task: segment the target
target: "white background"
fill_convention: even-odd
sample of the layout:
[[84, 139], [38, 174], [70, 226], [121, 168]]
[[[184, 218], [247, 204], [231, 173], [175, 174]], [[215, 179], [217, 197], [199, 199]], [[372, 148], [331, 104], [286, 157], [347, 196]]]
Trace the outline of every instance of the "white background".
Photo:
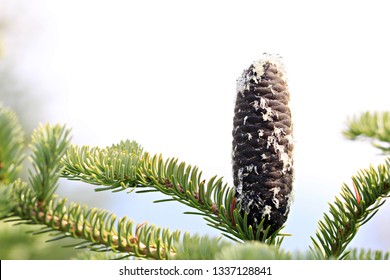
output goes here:
[[[310, 244], [310, 235], [314, 235], [317, 222], [344, 182], [351, 185], [350, 177], [360, 169], [383, 161], [383, 157], [367, 143], [351, 142], [344, 139], [341, 133], [347, 118], [366, 110], [374, 111], [387, 110], [389, 105], [388, 66], [390, 61], [388, 33], [390, 22], [386, 1], [171, 1], [118, 1], [57, 0], [13, 1], [0, 0], [4, 5], [17, 7], [18, 27], [14, 29], [19, 38], [9, 35], [4, 38], [4, 49], [18, 58], [17, 69], [27, 82], [40, 89], [45, 105], [46, 114], [41, 122], [65, 123], [73, 129], [73, 143], [105, 146], [126, 139], [135, 139], [149, 152], [178, 157], [185, 162], [199, 166], [206, 180], [214, 175], [223, 176], [231, 186], [231, 134], [236, 80], [244, 69], [264, 52], [280, 54], [283, 58], [289, 82], [294, 122], [295, 148], [295, 199], [284, 232], [293, 234], [284, 241], [283, 247], [289, 250], [306, 250]], [[217, 231], [207, 227], [201, 218], [180, 214], [188, 209], [175, 203], [151, 204], [151, 200], [162, 197], [156, 195], [112, 194], [107, 192], [94, 195], [92, 188], [79, 183], [63, 184], [59, 194], [93, 205], [106, 207], [121, 216], [126, 215], [139, 222], [147, 221], [162, 226], [203, 234], [218, 235]], [[351, 246], [390, 250], [388, 219], [389, 206], [385, 204], [374, 219], [361, 230]]]

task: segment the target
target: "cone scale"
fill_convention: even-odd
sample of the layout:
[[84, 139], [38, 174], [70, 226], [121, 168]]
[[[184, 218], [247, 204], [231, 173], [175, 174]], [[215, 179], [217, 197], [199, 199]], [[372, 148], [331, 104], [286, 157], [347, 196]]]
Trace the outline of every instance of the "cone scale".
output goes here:
[[293, 146], [291, 112], [289, 106], [289, 93], [284, 68], [279, 56], [265, 54], [262, 59], [251, 64], [237, 81], [237, 96], [234, 110], [233, 129], [233, 148], [232, 152], [233, 174], [236, 202], [241, 214], [248, 213], [248, 222], [256, 231], [261, 221], [264, 220], [263, 230], [270, 226], [269, 236], [286, 222], [292, 200], [293, 164]]

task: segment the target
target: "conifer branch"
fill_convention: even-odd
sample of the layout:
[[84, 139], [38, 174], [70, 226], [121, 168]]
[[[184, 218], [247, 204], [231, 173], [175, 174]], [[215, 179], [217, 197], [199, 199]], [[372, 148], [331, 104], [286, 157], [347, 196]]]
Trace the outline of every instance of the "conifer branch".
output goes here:
[[232, 246], [231, 242], [224, 241], [217, 237], [200, 236], [198, 235], [190, 236], [187, 232], [183, 236], [182, 242], [179, 243], [176, 248], [176, 254], [174, 259], [179, 260], [210, 260], [215, 259], [217, 254], [224, 248], [227, 247]]
[[58, 180], [63, 166], [60, 160], [64, 155], [70, 142], [70, 130], [63, 126], [59, 125], [51, 126], [47, 124], [45, 125], [41, 125], [32, 133], [32, 141], [30, 146], [32, 153], [31, 159], [33, 171], [30, 170], [30, 184], [36, 195], [39, 201], [43, 204], [48, 200], [50, 200], [58, 185]]
[[197, 210], [196, 212], [185, 212], [189, 214], [196, 214], [204, 216], [209, 225], [221, 231], [223, 235], [236, 241], [243, 240], [260, 240], [272, 244], [281, 241], [276, 237], [280, 235], [278, 230], [272, 235], [267, 235], [267, 230], [260, 227], [255, 231], [245, 218], [235, 208], [234, 189], [228, 186], [221, 178], [213, 177], [207, 181], [202, 179], [202, 172], [196, 167], [180, 162], [175, 158], [163, 159], [161, 155], [152, 156], [146, 152], [134, 141], [124, 141], [117, 145], [103, 149], [95, 147], [83, 146], [71, 146], [68, 150], [62, 161], [65, 167], [62, 176], [72, 180], [80, 180], [95, 185], [103, 185], [96, 190], [107, 190], [118, 191], [136, 188], [136, 193], [144, 193], [158, 191], [171, 197], [155, 202], [177, 201]]
[[104, 148], [84, 146], [70, 146], [63, 161], [65, 168], [62, 175], [71, 180], [80, 180], [89, 184], [105, 186], [96, 190], [105, 190], [110, 189], [120, 191], [136, 185], [136, 173], [139, 167], [143, 149], [134, 141], [123, 141], [118, 144]]
[[366, 138], [371, 140], [372, 145], [386, 153], [390, 153], [390, 112], [365, 112], [357, 116], [356, 116], [348, 120], [347, 124], [347, 128], [343, 131], [344, 136], [351, 140], [355, 140], [359, 138]]
[[104, 210], [93, 208], [83, 207], [78, 204], [72, 203], [66, 207], [66, 199], [59, 200], [53, 199], [48, 200], [43, 208], [32, 189], [27, 186], [27, 184], [17, 180], [12, 186], [9, 194], [9, 201], [12, 201], [12, 211], [4, 218], [9, 221], [19, 221], [19, 223], [44, 225], [45, 227], [34, 233], [38, 234], [41, 233], [52, 232], [54, 236], [52, 241], [71, 237], [82, 241], [74, 248], [87, 248], [97, 251], [112, 251], [118, 253], [124, 253], [129, 256], [154, 259], [166, 259], [175, 255], [172, 244], [180, 238], [180, 232], [176, 231], [172, 233], [166, 229], [162, 229], [152, 225], [140, 224], [135, 226], [133, 222], [124, 217], [118, 220], [114, 214], [111, 214]]
[[390, 252], [384, 252], [377, 250], [372, 250], [360, 249], [360, 250], [355, 248], [355, 249], [350, 250], [350, 252], [346, 257], [346, 259], [351, 260], [390, 260]]
[[34, 172], [30, 172], [29, 185], [18, 180], [9, 185], [3, 193], [6, 197], [8, 211], [1, 211], [2, 217], [10, 221], [18, 220], [22, 223], [44, 225], [45, 227], [36, 233], [54, 232], [55, 236], [54, 240], [70, 237], [82, 239], [82, 243], [76, 248], [89, 248], [93, 250], [104, 251], [108, 250], [125, 253], [132, 256], [157, 259], [165, 259], [175, 252], [171, 250], [173, 241], [179, 237], [179, 231], [171, 234], [168, 230], [142, 224], [137, 226], [133, 233], [134, 224], [125, 217], [117, 221], [115, 215], [111, 214], [104, 210], [92, 209], [72, 203], [67, 207], [65, 199], [57, 200], [53, 198], [53, 194], [57, 187], [60, 175], [64, 167], [61, 160], [69, 144], [69, 131], [63, 126], [42, 125], [33, 132], [31, 148], [32, 152], [31, 160]]
[[345, 258], [349, 252], [345, 251], [348, 245], [357, 233], [358, 229], [373, 217], [389, 196], [390, 192], [390, 158], [383, 165], [379, 165], [376, 169], [373, 167], [360, 171], [356, 176], [352, 177], [354, 191], [344, 184], [341, 191], [340, 198], [336, 197], [335, 202], [329, 205], [329, 214], [324, 214], [323, 220], [319, 221], [315, 239], [311, 237], [313, 244], [312, 250], [319, 259], [328, 259], [330, 258], [341, 259]]
[[273, 246], [259, 242], [255, 241], [248, 241], [248, 242], [234, 246], [225, 246], [216, 254], [215, 259], [224, 260], [232, 260], [230, 259], [239, 260], [270, 260], [268, 259], [277, 260], [305, 259], [312, 258], [308, 255], [294, 255], [290, 253]]
[[288, 259], [293, 259], [292, 255], [279, 249], [277, 246], [268, 245], [258, 241], [249, 241], [237, 244], [225, 241], [220, 238], [211, 238], [207, 236], [202, 237], [198, 235], [192, 236], [188, 234], [184, 234], [182, 242], [177, 247], [177, 253], [174, 259], [197, 260], [210, 260], [214, 259], [221, 260], [248, 260], [271, 259], [279, 260]]
[[25, 136], [17, 117], [15, 113], [9, 109], [4, 107], [0, 103], [0, 183], [8, 184], [17, 179], [20, 172], [22, 168], [22, 164], [25, 157]]

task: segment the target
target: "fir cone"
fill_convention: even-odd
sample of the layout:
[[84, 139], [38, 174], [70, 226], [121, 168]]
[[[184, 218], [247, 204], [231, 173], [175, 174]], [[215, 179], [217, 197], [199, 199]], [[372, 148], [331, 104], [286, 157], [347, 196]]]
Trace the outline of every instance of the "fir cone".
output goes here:
[[291, 112], [289, 106], [289, 94], [283, 64], [278, 56], [265, 54], [261, 60], [253, 63], [242, 75], [237, 81], [237, 93], [233, 123], [233, 149], [232, 154], [234, 183], [236, 191], [236, 202], [242, 214], [248, 213], [248, 223], [256, 230], [264, 218], [264, 229], [270, 226], [269, 236], [286, 222], [292, 200], [293, 164], [293, 146]]

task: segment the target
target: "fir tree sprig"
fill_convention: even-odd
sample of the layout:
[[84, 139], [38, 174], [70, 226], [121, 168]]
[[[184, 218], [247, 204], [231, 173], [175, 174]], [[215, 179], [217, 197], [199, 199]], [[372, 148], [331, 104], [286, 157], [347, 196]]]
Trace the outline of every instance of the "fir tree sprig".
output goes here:
[[173, 201], [174, 200], [182, 203], [197, 210], [197, 212], [187, 212], [185, 213], [203, 215], [208, 224], [220, 230], [230, 238], [232, 233], [239, 238], [236, 233], [231, 214], [230, 208], [233, 202], [233, 191], [221, 178], [213, 177], [207, 181], [202, 179], [202, 174], [196, 166], [192, 167], [174, 158], [164, 160], [161, 155], [150, 156], [147, 152], [143, 158], [138, 178], [138, 186], [145, 189], [139, 192], [147, 192], [157, 190], [171, 197], [166, 200], [161, 200], [157, 202]]
[[384, 252], [379, 250], [361, 249], [355, 249], [357, 248], [350, 250], [350, 252], [346, 257], [346, 259], [351, 260], [390, 260], [390, 252]]
[[[212, 238], [204, 236], [184, 234], [183, 241], [177, 247], [177, 254], [175, 255], [175, 259], [197, 260], [209, 260], [213, 259], [222, 260], [249, 260], [270, 259], [281, 260], [294, 258], [293, 255], [282, 250], [277, 247], [257, 241], [249, 241], [242, 243], [236, 243], [228, 242], [216, 237]], [[302, 259], [307, 257], [306, 255], [296, 256]]]
[[215, 259], [222, 260], [268, 260], [270, 259], [277, 260], [304, 259], [311, 258], [310, 256], [294, 254], [289, 253], [274, 246], [255, 241], [248, 241], [248, 242], [234, 246], [225, 246], [216, 254]]
[[46, 201], [45, 208], [41, 206], [35, 193], [24, 183], [18, 181], [11, 187], [11, 191], [8, 194], [9, 201], [12, 201], [12, 211], [5, 218], [9, 221], [19, 221], [19, 223], [44, 225], [42, 229], [34, 232], [35, 234], [51, 232], [53, 235], [52, 241], [70, 237], [81, 240], [78, 245], [74, 245], [75, 248], [88, 248], [95, 251], [110, 251], [140, 258], [161, 259], [166, 259], [175, 255], [172, 244], [180, 238], [180, 232], [176, 231], [172, 233], [167, 229], [162, 229], [153, 225], [149, 225], [144, 223], [136, 225], [130, 220], [125, 217], [117, 219], [115, 215], [104, 210], [94, 208], [90, 208], [74, 203], [67, 206], [66, 199], [57, 200], [53, 199]]
[[59, 125], [51, 126], [47, 124], [45, 125], [41, 125], [32, 133], [32, 141], [30, 146], [32, 153], [31, 159], [33, 170], [31, 169], [29, 178], [30, 184], [36, 195], [39, 202], [43, 204], [48, 200], [50, 200], [58, 186], [58, 182], [62, 169], [64, 168], [60, 160], [64, 155], [70, 143], [70, 130], [63, 126]]
[[176, 250], [176, 254], [173, 259], [180, 260], [210, 260], [215, 259], [217, 254], [224, 248], [232, 245], [232, 243], [223, 240], [219, 237], [213, 237], [196, 235], [192, 236], [188, 233], [184, 233], [183, 237], [181, 242], [177, 244]]
[[347, 246], [357, 233], [358, 229], [372, 218], [383, 204], [390, 193], [390, 158], [384, 164], [380, 165], [376, 168], [372, 167], [360, 171], [358, 175], [352, 177], [353, 185], [353, 190], [345, 184], [342, 187], [340, 198], [336, 197], [335, 202], [329, 205], [329, 214], [324, 214], [323, 220], [319, 221], [315, 239], [312, 236], [313, 247], [311, 248], [318, 258], [323, 259], [335, 258], [336, 259], [344, 259], [350, 251], [346, 251]]
[[136, 173], [140, 164], [140, 159], [143, 152], [142, 147], [135, 142], [136, 141], [122, 141], [118, 144], [104, 148], [84, 146], [70, 146], [66, 153], [63, 162], [65, 166], [63, 176], [71, 180], [80, 180], [89, 184], [106, 186], [101, 189], [96, 190], [105, 190], [109, 189], [121, 191], [129, 187], [133, 187], [136, 182]]
[[365, 112], [351, 118], [347, 122], [347, 128], [343, 131], [344, 136], [351, 140], [355, 140], [361, 138], [366, 138], [371, 140], [372, 145], [386, 153], [390, 153], [390, 112]]
[[20, 172], [22, 168], [22, 164], [25, 157], [25, 136], [17, 117], [15, 113], [11, 110], [7, 108], [0, 104], [0, 182], [6, 184], [10, 183], [18, 178]]
[[96, 190], [107, 190], [118, 191], [136, 188], [136, 193], [145, 193], [158, 191], [170, 197], [155, 202], [177, 201], [197, 210], [196, 212], [184, 212], [188, 214], [202, 215], [209, 225], [221, 231], [223, 235], [236, 241], [245, 240], [259, 240], [271, 244], [281, 243], [280, 230], [268, 235], [266, 229], [261, 226], [255, 231], [248, 222], [247, 215], [242, 216], [235, 207], [234, 189], [225, 184], [222, 178], [213, 177], [207, 181], [202, 178], [202, 173], [198, 167], [189, 165], [174, 158], [163, 159], [162, 154], [152, 156], [146, 152], [135, 142], [127, 140], [117, 145], [103, 149], [86, 146], [71, 146], [62, 160], [65, 168], [61, 176], [73, 180], [80, 180], [95, 185], [103, 185]]
[[114, 214], [110, 214], [105, 210], [90, 208], [72, 203], [67, 207], [66, 199], [56, 200], [53, 194], [57, 187], [60, 175], [64, 167], [61, 160], [67, 149], [70, 139], [69, 135], [70, 131], [64, 126], [57, 125], [53, 126], [47, 125], [42, 125], [33, 132], [31, 145], [32, 153], [31, 158], [33, 169], [30, 173], [29, 184], [17, 180], [8, 185], [2, 193], [6, 202], [7, 210], [1, 212], [2, 218], [11, 221], [17, 221], [21, 223], [43, 225], [41, 230], [34, 232], [34, 234], [52, 232], [54, 236], [53, 240], [71, 237], [83, 240], [75, 248], [83, 248], [87, 247], [92, 250], [121, 252], [131, 256], [158, 259], [165, 259], [175, 252], [171, 248], [174, 240], [179, 238], [180, 232], [171, 233], [166, 229], [162, 229], [153, 225], [141, 224], [135, 227], [134, 223], [125, 217], [117, 220]]

